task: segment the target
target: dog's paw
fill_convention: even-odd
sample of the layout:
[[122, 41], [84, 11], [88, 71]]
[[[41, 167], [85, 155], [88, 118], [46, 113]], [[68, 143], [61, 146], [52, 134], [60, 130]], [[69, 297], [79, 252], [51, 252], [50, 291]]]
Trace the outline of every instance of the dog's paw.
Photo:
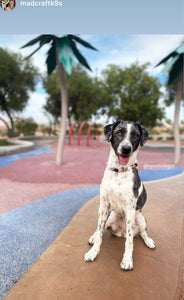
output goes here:
[[151, 238], [147, 238], [144, 242], [145, 242], [146, 246], [152, 249], [154, 249], [156, 246], [154, 242]]
[[133, 266], [133, 259], [131, 258], [123, 258], [122, 262], [121, 262], [120, 266], [123, 271], [132, 271], [134, 267]]
[[84, 259], [86, 262], [90, 262], [91, 260], [91, 262], [95, 260], [98, 254], [98, 251], [97, 250], [92, 248], [92, 249], [87, 252], [84, 257]]

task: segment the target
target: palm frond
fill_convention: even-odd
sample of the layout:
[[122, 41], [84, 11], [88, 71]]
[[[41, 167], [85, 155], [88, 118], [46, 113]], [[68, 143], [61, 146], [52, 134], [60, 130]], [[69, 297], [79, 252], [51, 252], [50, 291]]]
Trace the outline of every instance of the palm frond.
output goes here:
[[53, 39], [53, 35], [41, 35], [36, 38], [28, 42], [28, 43], [21, 47], [22, 48], [29, 47], [27, 46], [32, 46], [37, 43], [39, 42], [40, 46], [39, 44], [39, 47], [26, 57], [27, 60], [29, 58], [34, 54], [44, 45], [48, 43], [51, 43], [49, 42]]
[[21, 49], [26, 47], [31, 46], [39, 42], [43, 44], [43, 41], [45, 45], [45, 43], [49, 43], [52, 39], [53, 35], [41, 35], [32, 40], [27, 43], [21, 47]]
[[42, 45], [37, 48], [35, 49], [37, 50], [35, 50], [30, 54], [27, 56], [26, 55], [26, 59], [28, 59], [42, 47]]
[[53, 40], [52, 44], [47, 54], [48, 54], [46, 61], [47, 67], [47, 71], [49, 75], [53, 72], [56, 66], [56, 42], [57, 41]]
[[156, 67], [164, 63], [170, 59], [170, 58], [175, 56], [176, 54], [177, 56], [177, 52], [175, 51], [172, 52], [162, 59], [155, 67]]
[[175, 62], [176, 62], [180, 55], [178, 54], [176, 55], [170, 60], [169, 61], [162, 70], [162, 72], [164, 72], [168, 70], [172, 67], [172, 64], [173, 66]]
[[183, 61], [184, 57], [183, 53], [181, 54], [180, 55], [180, 56], [176, 61], [172, 67], [171, 71], [169, 72], [168, 85], [172, 85], [170, 84], [174, 83], [175, 80], [178, 79], [182, 72], [183, 68]]
[[75, 43], [72, 41], [70, 41], [71, 46], [74, 54], [80, 63], [84, 66], [91, 71], [92, 71], [87, 61], [77, 48]]
[[99, 51], [95, 48], [89, 43], [78, 37], [79, 36], [69, 34], [68, 37], [70, 39], [74, 40], [82, 45], [87, 48], [94, 49], [92, 50]]

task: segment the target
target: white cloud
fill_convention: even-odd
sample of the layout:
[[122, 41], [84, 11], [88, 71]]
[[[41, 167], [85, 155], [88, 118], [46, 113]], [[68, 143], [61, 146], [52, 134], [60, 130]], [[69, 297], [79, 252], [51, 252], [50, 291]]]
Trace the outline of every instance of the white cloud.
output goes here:
[[28, 104], [26, 108], [23, 112], [21, 116], [24, 118], [32, 117], [34, 120], [39, 121], [44, 121], [46, 118], [44, 114], [43, 113], [43, 106], [46, 102], [46, 94], [41, 94], [37, 92], [34, 92], [30, 94], [30, 98]]
[[[95, 61], [92, 61], [92, 69], [98, 68], [99, 72], [107, 66], [107, 64], [115, 64], [119, 65], [123, 67], [127, 66], [135, 62], [135, 61], [139, 61], [141, 64], [144, 63], [150, 62], [151, 64], [147, 70], [153, 74], [157, 74], [161, 71], [162, 67], [155, 68], [155, 66], [161, 59], [178, 46], [183, 39], [183, 35], [131, 35], [128, 39], [124, 39], [124, 36], [115, 35], [113, 40], [116, 45], [116, 47], [111, 43], [106, 47], [104, 49], [102, 45], [102, 51], [100, 51], [97, 60], [95, 56]], [[95, 45], [95, 39], [97, 44], [100, 44], [100, 35], [98, 41], [95, 35], [93, 40], [93, 36], [90, 36], [88, 41]]]

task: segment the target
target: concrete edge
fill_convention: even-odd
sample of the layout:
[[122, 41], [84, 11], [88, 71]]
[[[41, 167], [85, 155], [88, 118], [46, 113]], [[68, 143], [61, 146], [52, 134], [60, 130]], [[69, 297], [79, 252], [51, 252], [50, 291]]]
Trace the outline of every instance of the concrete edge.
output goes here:
[[33, 135], [31, 136], [25, 136], [19, 137], [19, 140], [23, 141], [24, 140], [32, 141], [36, 140], [41, 141], [50, 140], [54, 141], [58, 139], [58, 136], [51, 136], [53, 135], [49, 136], [41, 136]]
[[34, 150], [34, 143], [30, 141], [22, 140], [21, 140], [18, 138], [13, 138], [8, 140], [8, 142], [11, 144], [7, 146], [1, 146], [0, 149], [0, 156], [5, 156], [19, 153], [23, 152], [30, 151]]

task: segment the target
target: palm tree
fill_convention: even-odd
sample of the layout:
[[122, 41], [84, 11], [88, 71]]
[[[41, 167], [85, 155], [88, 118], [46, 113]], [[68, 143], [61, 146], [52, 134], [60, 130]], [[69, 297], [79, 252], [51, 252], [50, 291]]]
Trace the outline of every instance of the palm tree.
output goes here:
[[50, 44], [50, 47], [47, 53], [46, 61], [47, 67], [47, 71], [49, 75], [53, 72], [57, 65], [60, 82], [61, 88], [61, 108], [62, 106], [61, 115], [61, 125], [59, 137], [58, 142], [56, 158], [56, 165], [58, 166], [62, 165], [64, 143], [66, 131], [67, 122], [68, 114], [68, 95], [64, 69], [70, 76], [72, 71], [73, 61], [73, 57], [76, 57], [79, 62], [85, 67], [91, 71], [91, 69], [89, 65], [84, 57], [78, 49], [76, 45], [78, 43], [90, 49], [97, 50], [91, 45], [87, 42], [77, 36], [71, 34], [67, 35], [60, 35], [62, 36], [47, 34], [43, 34], [30, 41], [20, 48], [26, 48], [24, 47], [32, 46], [37, 43], [39, 43], [39, 47], [30, 54], [27, 58], [31, 57], [34, 53], [38, 51], [42, 46], [46, 44]]
[[180, 46], [170, 53], [159, 62], [156, 66], [158, 66], [162, 64], [166, 64], [165, 65], [162, 71], [163, 72], [168, 71], [169, 75], [168, 80], [168, 86], [177, 85], [176, 94], [175, 106], [174, 121], [174, 132], [175, 148], [175, 152], [174, 163], [178, 163], [180, 159], [181, 151], [180, 143], [179, 124], [179, 119], [180, 105], [183, 98], [183, 87], [184, 71], [184, 67], [183, 63], [184, 59], [184, 41]]

